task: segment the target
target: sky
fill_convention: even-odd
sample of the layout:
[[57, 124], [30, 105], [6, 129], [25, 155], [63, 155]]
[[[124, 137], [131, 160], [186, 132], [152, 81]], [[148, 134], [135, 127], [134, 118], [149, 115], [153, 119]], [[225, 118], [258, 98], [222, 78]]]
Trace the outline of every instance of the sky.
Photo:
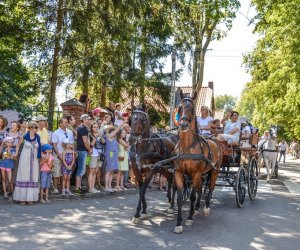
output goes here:
[[[242, 65], [243, 54], [251, 52], [254, 49], [258, 36], [253, 34], [254, 25], [253, 24], [249, 26], [249, 19], [255, 15], [255, 11], [254, 7], [250, 7], [250, 0], [241, 0], [241, 6], [233, 22], [232, 29], [228, 32], [226, 37], [219, 41], [212, 41], [209, 45], [205, 60], [204, 77], [203, 86], [207, 86], [208, 81], [214, 81], [214, 92], [215, 96], [227, 94], [235, 97], [239, 97], [243, 88], [244, 88], [245, 84], [251, 80], [250, 74], [246, 72], [245, 68]], [[192, 86], [192, 77], [184, 67], [183, 75], [177, 83], [176, 81], [176, 86]], [[66, 99], [64, 87], [59, 87], [57, 93], [57, 99], [58, 103], [64, 102]], [[172, 65], [170, 57], [166, 61], [166, 72], [171, 72]], [[177, 69], [184, 66], [181, 66], [177, 60]]]
[[[249, 26], [249, 22], [245, 16], [248, 16], [249, 19], [255, 15], [255, 11], [254, 7], [250, 7], [250, 0], [241, 0], [241, 7], [233, 23], [232, 29], [228, 33], [226, 37], [219, 41], [212, 41], [209, 45], [205, 60], [203, 86], [207, 86], [208, 81], [214, 81], [214, 92], [215, 96], [227, 94], [237, 97], [239, 97], [245, 84], [251, 80], [251, 76], [246, 71], [242, 64], [243, 54], [251, 52], [254, 49], [258, 36], [253, 34], [254, 25], [253, 24]], [[192, 78], [186, 69], [179, 82], [176, 83], [177, 86], [192, 86]]]

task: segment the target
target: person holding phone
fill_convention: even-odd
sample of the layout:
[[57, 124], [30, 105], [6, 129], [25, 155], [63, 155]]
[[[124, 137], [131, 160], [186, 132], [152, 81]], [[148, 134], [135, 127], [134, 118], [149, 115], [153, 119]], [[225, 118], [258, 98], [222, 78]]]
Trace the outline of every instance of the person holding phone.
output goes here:
[[[226, 141], [229, 143], [235, 142], [239, 142], [241, 124], [238, 120], [239, 116], [239, 113], [236, 111], [228, 111], [226, 115], [222, 120], [221, 123], [223, 124], [224, 128], [224, 134], [219, 134], [217, 137], [218, 140], [222, 141]], [[230, 118], [230, 120], [227, 119]]]

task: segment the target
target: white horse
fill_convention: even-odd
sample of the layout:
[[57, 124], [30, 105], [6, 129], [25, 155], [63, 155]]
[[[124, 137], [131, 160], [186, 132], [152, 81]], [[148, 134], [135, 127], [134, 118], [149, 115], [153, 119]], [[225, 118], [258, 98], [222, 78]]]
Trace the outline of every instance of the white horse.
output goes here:
[[[263, 160], [265, 164], [267, 173], [267, 182], [270, 182], [270, 180], [273, 174], [274, 174], [278, 151], [276, 146], [277, 128], [273, 126], [272, 126], [270, 130], [270, 136], [259, 141], [258, 145], [258, 149], [260, 153], [260, 157], [258, 158], [263, 159]], [[270, 172], [270, 167], [272, 168], [271, 173]], [[260, 171], [259, 169], [259, 173], [260, 175]]]

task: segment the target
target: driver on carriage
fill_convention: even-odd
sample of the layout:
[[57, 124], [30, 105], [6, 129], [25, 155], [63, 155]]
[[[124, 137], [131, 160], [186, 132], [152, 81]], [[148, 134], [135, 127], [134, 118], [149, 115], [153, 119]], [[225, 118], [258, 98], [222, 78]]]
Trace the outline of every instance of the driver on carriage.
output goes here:
[[[229, 111], [226, 115], [222, 120], [221, 123], [223, 124], [224, 128], [224, 134], [219, 134], [216, 138], [220, 141], [228, 141], [226, 142], [231, 143], [235, 142], [238, 143], [239, 141], [240, 134], [241, 124], [238, 120], [239, 116], [239, 113], [236, 111]], [[228, 120], [229, 117], [230, 119], [230, 121], [226, 121]]]

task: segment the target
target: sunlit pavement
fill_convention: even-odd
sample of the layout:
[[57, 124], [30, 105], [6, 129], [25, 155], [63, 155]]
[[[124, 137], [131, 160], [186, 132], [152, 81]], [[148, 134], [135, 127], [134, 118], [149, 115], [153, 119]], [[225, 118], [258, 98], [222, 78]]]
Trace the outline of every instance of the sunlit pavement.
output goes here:
[[[49, 204], [38, 204], [31, 206], [23, 206], [15, 204], [1, 202], [0, 209], [0, 249], [132, 249], [136, 248], [141, 249], [251, 249], [299, 249], [300, 240], [300, 222], [299, 218], [300, 196], [297, 191], [300, 186], [300, 160], [295, 161], [288, 159], [286, 165], [280, 164], [279, 169], [279, 179], [272, 179], [270, 186], [266, 183], [263, 175], [261, 180], [257, 199], [252, 201], [247, 197], [243, 208], [236, 207], [234, 190], [227, 190], [220, 187], [215, 190], [211, 214], [206, 218], [202, 214], [196, 215], [192, 226], [184, 226], [183, 234], [177, 235], [173, 233], [176, 221], [174, 215], [165, 213], [168, 206], [165, 196], [167, 194], [160, 191], [149, 192], [147, 196], [149, 218], [135, 226], [131, 221], [134, 214], [138, 197], [136, 192], [82, 199], [64, 200], [55, 199]], [[188, 203], [184, 207], [183, 219], [187, 218]]]

